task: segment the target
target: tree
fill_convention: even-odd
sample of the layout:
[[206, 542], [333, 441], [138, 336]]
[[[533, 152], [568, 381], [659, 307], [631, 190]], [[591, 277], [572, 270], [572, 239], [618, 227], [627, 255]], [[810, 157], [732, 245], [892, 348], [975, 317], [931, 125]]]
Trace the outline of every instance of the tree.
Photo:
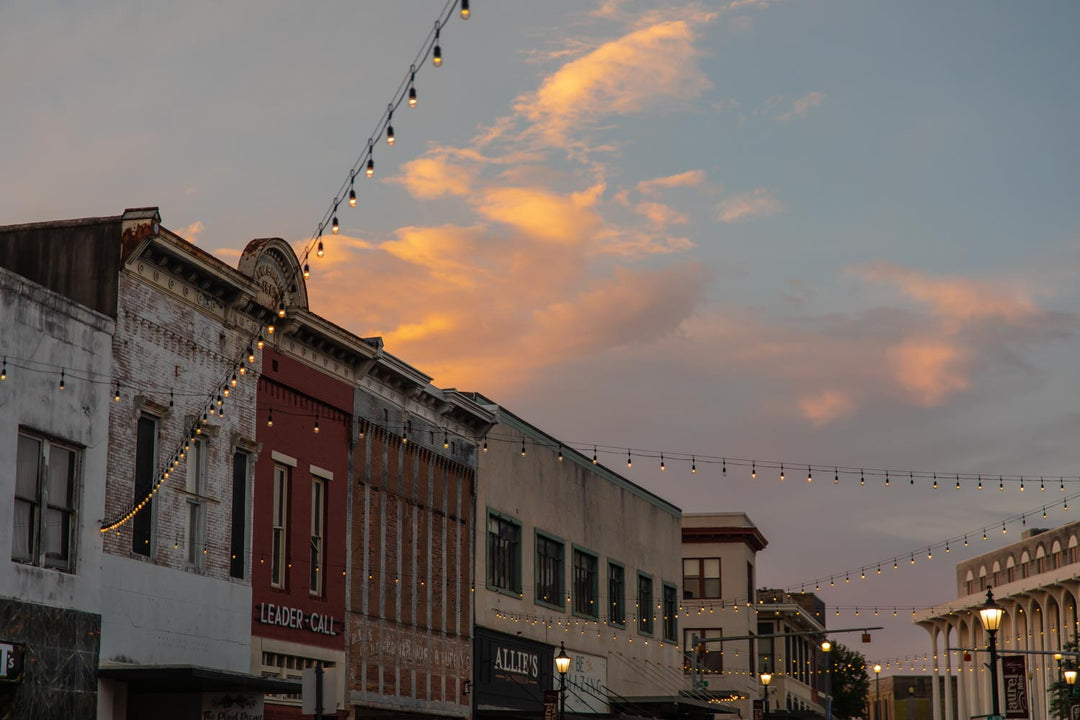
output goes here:
[[832, 711], [833, 717], [839, 720], [849, 720], [863, 717], [869, 689], [869, 678], [866, 668], [866, 658], [861, 654], [841, 644], [835, 643], [829, 653], [831, 662], [831, 686], [833, 698]]
[[[1064, 680], [1059, 671], [1059, 678], [1048, 688], [1049, 700], [1049, 712], [1052, 718], [1059, 720], [1069, 720], [1071, 707], [1077, 700], [1073, 691], [1076, 686], [1069, 686]], [[1071, 656], [1059, 662], [1060, 670], [1076, 669], [1076, 661], [1075, 656]], [[1076, 652], [1078, 643], [1074, 640], [1066, 643], [1063, 649], [1064, 652]]]

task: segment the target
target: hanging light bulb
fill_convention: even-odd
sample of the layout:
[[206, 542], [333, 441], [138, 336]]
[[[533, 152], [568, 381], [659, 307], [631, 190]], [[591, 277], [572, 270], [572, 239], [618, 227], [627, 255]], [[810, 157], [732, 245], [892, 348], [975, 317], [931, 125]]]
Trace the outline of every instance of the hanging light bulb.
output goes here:
[[232, 387], [236, 387], [238, 382], [238, 379], [236, 373], [234, 372], [230, 380], [230, 384]]
[[627, 455], [627, 468], [630, 469], [632, 468], [632, 461], [630, 453], [630, 451], [628, 448]]
[[336, 215], [336, 207], [335, 209], [335, 214], [332, 219], [331, 230], [332, 234], [338, 234], [340, 229], [339, 221]]
[[257, 336], [256, 347], [261, 351], [264, 347], [265, 342], [261, 333]]
[[443, 445], [444, 449], [448, 449], [449, 448], [449, 444], [448, 433], [444, 433], [444, 441]]
[[415, 75], [416, 69], [414, 64], [410, 68], [410, 84], [408, 92], [408, 106], [411, 108], [415, 108], [418, 102], [414, 82], [415, 84]]
[[59, 390], [63, 391], [65, 388], [65, 371], [66, 370], [62, 369], [61, 375], [59, 383]]
[[751, 477], [752, 479], [756, 479], [756, 461], [752, 461], [752, 468]]
[[249, 363], [255, 363], [255, 354], [253, 348], [249, 343], [247, 350], [247, 357]]
[[310, 277], [310, 268], [308, 263], [305, 263], [303, 267], [303, 275], [304, 279], [309, 279]]
[[366, 169], [366, 176], [369, 178], [373, 177], [374, 173], [373, 148], [373, 139], [369, 138], [369, 146], [368, 159]]
[[661, 453], [660, 465], [660, 469], [663, 473], [666, 469], [663, 453]]
[[388, 115], [386, 131], [386, 141], [389, 147], [395, 145], [395, 136], [392, 124], [392, 118], [393, 108], [392, 104], [388, 106]]
[[780, 473], [779, 477], [780, 481], [784, 481], [785, 479], [784, 468], [782, 463], [781, 462], [780, 469]]
[[320, 430], [318, 415], [316, 417], [313, 430], [315, 434], [318, 434]]
[[286, 309], [283, 300], [279, 303], [279, 307], [277, 313], [279, 318], [284, 318], [286, 315]]
[[435, 37], [435, 43], [433, 49], [432, 58], [433, 66], [438, 67], [442, 66], [443, 60], [441, 50], [439, 43], [440, 31], [440, 26], [438, 21], [436, 21], [435, 26], [436, 30]]
[[564, 460], [564, 457], [561, 443], [559, 444], [558, 455], [558, 461], [561, 462]]
[[526, 454], [526, 449], [524, 437], [523, 436], [521, 443], [521, 448], [520, 453], [523, 458]]
[[807, 482], [810, 483], [812, 482], [812, 471], [810, 467], [808, 466]]
[[487, 453], [488, 451], [488, 444], [486, 438], [485, 438], [482, 449], [482, 452]]
[[116, 385], [114, 396], [114, 401], [116, 402], [120, 402], [121, 398], [120, 393], [120, 385], [118, 382]]
[[224, 384], [222, 391], [223, 395], [227, 398], [229, 395], [230, 389], [228, 384], [226, 384], [225, 386]]
[[594, 452], [592, 458], [592, 464], [597, 466], [598, 462], [597, 449], [595, 445], [594, 448]]
[[692, 461], [691, 472], [692, 474], [696, 474], [696, 457], [692, 457]]
[[6, 366], [6, 356], [3, 359], [2, 365], [0, 365], [0, 381], [3, 381], [7, 379]]
[[470, 16], [469, 0], [460, 0], [460, 15], [463, 20], [467, 20]]
[[273, 427], [273, 414], [272, 407], [271, 407], [268, 412], [267, 423], [267, 427]]

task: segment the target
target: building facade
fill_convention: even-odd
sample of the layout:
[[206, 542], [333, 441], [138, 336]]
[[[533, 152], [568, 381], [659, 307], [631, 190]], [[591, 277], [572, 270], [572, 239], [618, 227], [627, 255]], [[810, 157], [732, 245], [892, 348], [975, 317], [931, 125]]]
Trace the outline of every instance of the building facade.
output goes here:
[[101, 625], [101, 541], [97, 523], [104, 511], [107, 434], [111, 392], [111, 342], [116, 323], [100, 304], [95, 308], [72, 299], [72, 287], [53, 281], [53, 290], [39, 283], [50, 282], [41, 257], [33, 260], [19, 253], [20, 228], [0, 228], [0, 497], [4, 497], [6, 519], [0, 523], [0, 717], [35, 718], [93, 717], [96, 711], [98, 654]]
[[818, 715], [824, 717], [828, 715], [826, 688], [828, 660], [820, 645], [827, 637], [824, 602], [813, 593], [789, 593], [783, 590], [766, 588], [757, 590], [757, 646], [758, 674], [767, 673], [772, 675], [771, 683], [762, 689], [768, 696], [769, 715]]
[[681, 627], [686, 671], [693, 678], [693, 688], [699, 695], [723, 702], [744, 718], [752, 717], [754, 702], [760, 698], [755, 637], [758, 631], [758, 617], [754, 609], [757, 553], [766, 547], [767, 541], [745, 513], [698, 513], [682, 515], [682, 600]]
[[[994, 599], [1005, 611], [996, 639], [1001, 656], [1015, 655], [1023, 666], [1023, 685], [1030, 703], [1029, 712], [1033, 720], [1048, 719], [1049, 686], [1058, 680], [1060, 669], [1053, 655], [1078, 638], [1077, 601], [1080, 597], [1080, 521], [1049, 529], [1028, 529], [1017, 542], [957, 564], [957, 598], [916, 613], [915, 622], [928, 630], [935, 677], [955, 677], [957, 681], [935, 684], [934, 720], [950, 720], [991, 713], [990, 674], [984, 670], [988, 637], [979, 620], [978, 608], [986, 602], [988, 589], [992, 588]], [[998, 673], [1000, 696], [1005, 703], [1005, 682], [1004, 673]]]
[[498, 420], [481, 451], [476, 505], [479, 518], [475, 553], [476, 575], [473, 715], [481, 719], [511, 714], [538, 718], [544, 709], [544, 691], [559, 687], [551, 659], [564, 647], [572, 662], [567, 677], [566, 712], [577, 714], [616, 714], [663, 715], [678, 707], [687, 711], [702, 710], [709, 704], [686, 695], [679, 616], [679, 584], [682, 572], [680, 510], [479, 395], [475, 397], [496, 412]]

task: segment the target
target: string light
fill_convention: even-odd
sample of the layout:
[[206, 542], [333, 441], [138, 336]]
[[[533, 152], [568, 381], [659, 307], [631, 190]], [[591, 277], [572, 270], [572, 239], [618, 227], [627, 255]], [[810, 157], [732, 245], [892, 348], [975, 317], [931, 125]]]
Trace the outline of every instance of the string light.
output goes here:
[[121, 400], [120, 385], [118, 382], [116, 385], [114, 396], [114, 401], [118, 403]]
[[350, 173], [349, 188], [348, 203], [350, 207], [356, 207], [357, 199], [354, 186], [355, 172], [351, 170]]
[[691, 472], [691, 474], [696, 474], [697, 470], [696, 469], [696, 457], [692, 457]]
[[340, 227], [337, 215], [337, 202], [335, 202], [334, 207], [334, 214], [332, 219], [331, 230], [332, 234], [339, 234]]
[[784, 468], [782, 463], [781, 462], [780, 468], [779, 481], [784, 481], [785, 479]]
[[0, 381], [5, 381], [7, 378], [7, 359], [5, 355], [2, 362], [2, 365], [0, 365]]
[[62, 369], [59, 384], [59, 390], [63, 391], [65, 388], [65, 370]]
[[526, 457], [526, 447], [524, 437], [522, 437], [521, 444], [520, 453], [522, 457]]
[[310, 278], [310, 269], [309, 264], [305, 262], [304, 266], [303, 267], [303, 276], [305, 280]]
[[627, 468], [630, 469], [632, 468], [632, 460], [629, 448], [627, 451]]
[[756, 479], [756, 462], [752, 462], [751, 480], [752, 479]]
[[[660, 461], [660, 471], [663, 472], [666, 470], [663, 454], [661, 452]], [[560, 456], [561, 454], [561, 449], [560, 451]]]
[[432, 54], [432, 62], [435, 67], [440, 67], [443, 62], [441, 48], [439, 44], [440, 32], [440, 25], [439, 21], [435, 21], [435, 42]]
[[596, 446], [594, 446], [594, 449], [592, 458], [592, 462], [593, 466], [598, 464], [598, 459]]
[[[323, 258], [325, 253], [323, 241], [321, 239], [318, 241], [316, 254], [318, 258]], [[271, 329], [269, 332], [273, 332]]]
[[386, 141], [388, 146], [393, 146], [396, 140], [392, 124], [393, 104], [388, 105], [388, 111], [386, 131]]
[[460, 15], [463, 20], [466, 20], [470, 17], [469, 0], [460, 0]]
[[267, 427], [273, 427], [273, 407], [269, 408], [269, 409], [267, 421]]
[[408, 99], [407, 103], [410, 108], [415, 108], [418, 102], [417, 93], [415, 87], [415, 80], [416, 66], [413, 64], [410, 68], [410, 80], [408, 92]]

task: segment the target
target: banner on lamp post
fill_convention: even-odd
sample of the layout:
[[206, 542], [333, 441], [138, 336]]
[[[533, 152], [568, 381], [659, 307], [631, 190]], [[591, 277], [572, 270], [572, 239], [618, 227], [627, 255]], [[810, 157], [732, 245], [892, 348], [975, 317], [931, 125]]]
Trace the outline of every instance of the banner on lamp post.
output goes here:
[[1008, 719], [1025, 719], [1030, 717], [1025, 667], [1025, 660], [1024, 656], [1004, 656], [1000, 657], [1004, 689], [1005, 711], [1004, 716]]

